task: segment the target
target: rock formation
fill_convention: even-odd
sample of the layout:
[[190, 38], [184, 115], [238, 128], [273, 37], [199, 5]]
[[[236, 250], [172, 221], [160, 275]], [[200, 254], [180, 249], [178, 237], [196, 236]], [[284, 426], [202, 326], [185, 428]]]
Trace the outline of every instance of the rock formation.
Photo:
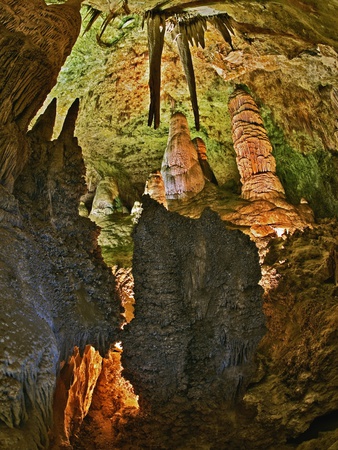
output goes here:
[[[163, 416], [169, 414], [167, 426], [169, 430], [177, 420], [184, 422], [188, 419], [191, 411], [203, 409], [203, 405], [209, 405], [211, 414], [240, 399], [254, 370], [253, 354], [264, 332], [264, 320], [262, 312], [261, 290], [258, 284], [261, 275], [256, 248], [249, 238], [238, 231], [227, 231], [216, 213], [207, 210], [198, 221], [167, 212], [162, 206], [145, 197], [143, 213], [134, 234], [135, 248], [133, 267], [135, 282], [135, 317], [127, 326], [123, 338], [124, 351], [122, 357], [125, 376], [130, 380], [139, 396], [140, 410], [154, 421], [164, 421]], [[168, 443], [156, 441], [157, 429], [147, 437], [153, 446], [168, 448]], [[189, 433], [197, 424], [192, 421], [190, 429], [181, 430], [176, 440], [170, 444], [174, 446], [183, 439], [182, 434], [188, 433], [185, 438], [189, 440]]]
[[160, 203], [167, 207], [167, 203], [165, 191], [165, 187], [162, 175], [160, 171], [154, 171], [154, 172], [150, 174], [146, 182], [146, 184], [144, 192], [145, 195], [148, 195], [155, 200]]
[[276, 165], [275, 160], [272, 154], [272, 147], [260, 116], [258, 108], [252, 97], [244, 91], [237, 89], [230, 100], [229, 105], [229, 109], [232, 120], [232, 133], [235, 151], [237, 155], [236, 159], [241, 178], [242, 188], [242, 197], [246, 199], [270, 199], [274, 197], [285, 198], [285, 193], [282, 185], [276, 174]]
[[118, 211], [122, 212], [122, 205], [119, 199], [119, 193], [118, 186], [116, 182], [113, 178], [108, 177], [98, 183], [94, 197], [90, 214], [94, 216], [101, 215], [108, 215]]
[[75, 345], [82, 352], [89, 342], [104, 355], [116, 339], [120, 321], [120, 305], [115, 299], [115, 289], [113, 277], [103, 262], [96, 242], [97, 230], [94, 224], [78, 215], [78, 201], [85, 189], [83, 180], [84, 168], [80, 147], [73, 135], [78, 106], [76, 101], [70, 110], [59, 138], [54, 141], [48, 141], [52, 133], [56, 102], [53, 102], [29, 134], [27, 140], [33, 151], [27, 164], [15, 183], [14, 196], [1, 187], [1, 241], [6, 244], [1, 247], [1, 302], [1, 354], [0, 377], [1, 418], [0, 435], [3, 448], [32, 449], [46, 447], [48, 443], [47, 432], [51, 425], [53, 396], [59, 364], [72, 355]]
[[[78, 200], [84, 193], [84, 165], [78, 143], [73, 137], [78, 101], [70, 110], [60, 136], [51, 142], [55, 101], [28, 134], [27, 127], [51, 86], [80, 29], [79, 0], [46, 6], [44, 0], [2, 0], [0, 6], [0, 406], [0, 446], [6, 449], [35, 450], [48, 447], [48, 431], [54, 447], [67, 446], [79, 450], [198, 448], [229, 449], [334, 449], [338, 443], [337, 421], [337, 245], [338, 184], [337, 171], [337, 1], [317, 2], [235, 1], [213, 2], [213, 12], [228, 12], [237, 22], [232, 51], [215, 37], [215, 30], [209, 28], [206, 49], [192, 49], [201, 116], [201, 128], [220, 186], [205, 182], [185, 121], [173, 138], [173, 148], [182, 139], [189, 149], [173, 159], [174, 177], [169, 169], [168, 182], [174, 191], [170, 207], [198, 220], [179, 216], [148, 200], [135, 235], [136, 318], [124, 329], [119, 302], [130, 305], [134, 298], [131, 273], [114, 267], [118, 286], [102, 259], [97, 243], [98, 229], [92, 222], [78, 216]], [[121, 182], [123, 172], [131, 187], [141, 193], [150, 167], [159, 167], [167, 135], [160, 126], [153, 134], [146, 127], [148, 85], [146, 74], [148, 55], [139, 26], [98, 60], [100, 49], [96, 49], [77, 71], [62, 71], [79, 84], [69, 88], [84, 98], [81, 139], [92, 167], [100, 172], [97, 181], [114, 176], [129, 211], [137, 196]], [[262, 105], [262, 116], [273, 146], [283, 190], [277, 185], [267, 139], [250, 99], [240, 106], [234, 136], [239, 148], [240, 171], [248, 190], [240, 198], [236, 189], [238, 177], [226, 111], [231, 80], [248, 87]], [[162, 93], [157, 87], [153, 118], [158, 125], [160, 94], [162, 124], [170, 113], [168, 105], [189, 102], [177, 70], [178, 54], [166, 43], [163, 50]], [[263, 332], [257, 251], [246, 235], [226, 229], [220, 218], [230, 227], [243, 229], [259, 246], [259, 240], [270, 241], [262, 257], [266, 333], [258, 345]], [[122, 214], [114, 225], [118, 245], [131, 229], [131, 218]], [[126, 371], [140, 396], [140, 410], [131, 385], [122, 378], [120, 339], [124, 343], [123, 359]], [[144, 12], [145, 2], [129, 0], [131, 11]], [[121, 245], [114, 260], [129, 265], [130, 258], [121, 258]], [[164, 4], [169, 11], [183, 6], [182, 1]], [[96, 0], [94, 5], [108, 9], [106, 0]], [[332, 430], [326, 430], [320, 421], [332, 421]], [[108, 243], [112, 233], [107, 227], [102, 233]], [[127, 322], [132, 318], [133, 307], [124, 314]], [[148, 0], [147, 7], [154, 8], [159, 0]], [[194, 2], [194, 9], [205, 5], [203, 0]], [[294, 231], [278, 239], [277, 232]], [[63, 93], [69, 107], [69, 90]], [[255, 133], [252, 141], [245, 132]]]
[[[0, 183], [10, 190], [13, 190], [14, 182], [29, 157], [30, 149], [25, 137], [29, 123], [42, 105], [47, 95], [55, 84], [60, 70], [71, 50], [79, 33], [81, 23], [80, 10], [81, 0], [69, 0], [65, 5], [46, 5], [43, 0], [32, 0], [29, 4], [23, 0], [3, 0], [0, 5], [0, 22], [1, 26], [0, 43], [1, 76], [0, 83]], [[7, 55], [16, 55], [12, 59]]]
[[198, 137], [191, 140], [194, 144], [197, 151], [199, 162], [203, 172], [203, 174], [206, 180], [215, 184], [218, 185], [216, 178], [209, 164], [207, 156], [207, 151], [205, 142], [200, 138]]
[[187, 120], [185, 116], [181, 113], [175, 113], [170, 120], [170, 126], [167, 146], [163, 158], [161, 171], [165, 186], [167, 199], [181, 199], [188, 198], [195, 195], [203, 189], [204, 185], [204, 178], [202, 170], [198, 160], [197, 152], [191, 140]]

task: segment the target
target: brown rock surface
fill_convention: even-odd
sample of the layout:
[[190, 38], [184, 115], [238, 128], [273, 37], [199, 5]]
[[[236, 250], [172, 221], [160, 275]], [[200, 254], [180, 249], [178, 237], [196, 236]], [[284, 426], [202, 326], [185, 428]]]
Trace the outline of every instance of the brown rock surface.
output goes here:
[[[25, 136], [29, 123], [42, 105], [47, 95], [56, 83], [58, 74], [73, 46], [80, 31], [81, 20], [80, 15], [80, 1], [72, 1], [62, 5], [52, 5], [48, 6], [41, 0], [34, 0], [28, 3], [22, 0], [3, 0], [0, 5], [0, 21], [1, 25], [0, 44], [1, 75], [0, 82], [0, 182], [10, 190], [13, 190], [14, 182], [27, 160], [30, 150]], [[16, 56], [8, 59], [9, 53]]]
[[202, 138], [197, 137], [192, 140], [194, 144], [197, 151], [199, 162], [203, 172], [203, 174], [206, 180], [215, 184], [218, 185], [216, 178], [212, 170], [208, 161], [206, 145]]
[[274, 197], [285, 198], [285, 193], [282, 185], [276, 174], [276, 164], [275, 159], [272, 154], [272, 147], [260, 116], [258, 108], [252, 97], [247, 93], [242, 90], [235, 90], [229, 102], [229, 109], [232, 120], [232, 136], [237, 157], [236, 158], [238, 169], [241, 177], [242, 189], [241, 193], [243, 198], [248, 199], [271, 199]]
[[167, 146], [163, 158], [161, 171], [165, 186], [166, 194], [166, 199], [181, 199], [188, 198], [195, 195], [203, 189], [204, 185], [204, 178], [202, 170], [200, 166], [196, 149], [191, 140], [190, 133], [186, 117], [180, 113], [175, 113], [170, 120], [170, 126]]

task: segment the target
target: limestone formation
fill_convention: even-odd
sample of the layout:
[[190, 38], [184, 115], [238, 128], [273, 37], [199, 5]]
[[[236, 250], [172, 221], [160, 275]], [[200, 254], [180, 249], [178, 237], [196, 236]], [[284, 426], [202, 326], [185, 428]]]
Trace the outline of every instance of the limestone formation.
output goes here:
[[[33, 0], [28, 3], [24, 0], [3, 0], [0, 5], [0, 22], [1, 26], [0, 41], [0, 61], [1, 67], [0, 90], [0, 183], [11, 191], [15, 180], [21, 171], [29, 156], [30, 150], [25, 134], [29, 124], [44, 101], [47, 95], [56, 82], [58, 74], [73, 46], [80, 31], [81, 19], [79, 11], [81, 0], [68, 0], [67, 4], [47, 6], [43, 0]], [[7, 55], [16, 55], [12, 59]]]
[[201, 138], [197, 137], [192, 140], [194, 144], [197, 151], [199, 162], [201, 166], [203, 173], [204, 176], [206, 180], [215, 184], [215, 185], [219, 185], [218, 184], [217, 180], [212, 170], [208, 161], [207, 155], [207, 151], [205, 142], [201, 139]]
[[[253, 356], [257, 345], [264, 333], [264, 322], [261, 299], [261, 289], [258, 283], [261, 275], [256, 248], [247, 236], [238, 231], [227, 231], [216, 213], [207, 210], [199, 220], [193, 220], [166, 211], [163, 206], [145, 197], [143, 213], [134, 234], [135, 244], [133, 271], [135, 282], [135, 317], [126, 327], [122, 337], [124, 349], [122, 360], [126, 377], [130, 380], [139, 396], [140, 410], [150, 415], [157, 423], [165, 411], [171, 410], [170, 422], [166, 425], [169, 430], [176, 420], [187, 421], [192, 410], [198, 411], [208, 405], [210, 415], [215, 414], [218, 410], [239, 400], [254, 370]], [[154, 447], [160, 446], [154, 436], [150, 434], [149, 439], [155, 439]], [[189, 428], [182, 432], [189, 433]]]
[[237, 89], [230, 100], [229, 105], [229, 109], [232, 120], [232, 136], [237, 157], [236, 158], [238, 168], [240, 173], [242, 186], [242, 197], [246, 199], [267, 199], [275, 197], [284, 198], [285, 194], [284, 189], [276, 174], [276, 165], [275, 160], [272, 154], [272, 147], [260, 116], [258, 108], [252, 97], [247, 93], [241, 89]]
[[102, 369], [102, 358], [97, 350], [87, 344], [82, 357], [78, 348], [74, 347], [74, 352], [67, 362], [63, 362], [58, 378], [54, 394], [53, 415], [53, 430], [52, 432], [53, 440], [51, 448], [56, 450], [63, 447], [69, 446], [71, 436], [79, 432], [82, 423], [89, 410], [92, 400], [93, 393]]
[[148, 178], [146, 182], [146, 184], [144, 192], [145, 195], [148, 195], [155, 200], [160, 203], [167, 207], [167, 202], [165, 192], [165, 188], [163, 178], [160, 171], [156, 171], [152, 173], [151, 173]]
[[185, 199], [194, 196], [203, 189], [205, 183], [203, 173], [198, 158], [196, 149], [190, 138], [190, 133], [186, 117], [181, 113], [175, 113], [171, 119], [167, 146], [163, 158], [161, 171], [164, 181], [167, 199]]
[[99, 182], [94, 197], [91, 211], [91, 215], [94, 217], [100, 215], [108, 215], [118, 211], [122, 212], [122, 205], [119, 199], [119, 193], [118, 186], [114, 178], [108, 177]]
[[90, 342], [103, 356], [109, 349], [111, 343], [115, 341], [120, 322], [120, 305], [115, 299], [115, 288], [112, 274], [104, 264], [96, 242], [98, 231], [92, 222], [78, 215], [79, 200], [85, 189], [83, 178], [84, 168], [80, 147], [73, 136], [78, 107], [77, 100], [70, 109], [59, 138], [51, 142], [46, 139], [51, 133], [56, 104], [52, 103], [42, 120], [37, 122], [27, 139], [33, 151], [28, 163], [16, 181], [14, 191], [16, 198], [5, 189], [1, 188], [0, 232], [1, 236], [0, 258], [1, 274], [0, 278], [1, 292], [0, 394], [1, 408], [0, 440], [4, 449], [31, 450], [48, 446], [48, 430], [52, 424], [53, 393], [60, 362], [68, 360], [76, 345], [81, 353]]
[[[178, 177], [179, 188], [200, 180], [189, 192], [200, 192], [191, 202], [176, 202], [182, 213], [200, 220], [177, 216], [155, 202], [145, 200], [145, 211], [135, 232], [136, 318], [124, 329], [118, 297], [132, 302], [132, 276], [116, 267], [114, 271], [123, 288], [116, 285], [97, 244], [98, 228], [77, 214], [79, 199], [84, 192], [84, 165], [79, 147], [73, 137], [78, 101], [72, 107], [60, 137], [50, 143], [55, 101], [28, 135], [27, 126], [49, 90], [79, 31], [79, 0], [69, 0], [64, 4], [45, 5], [44, 0], [1, 0], [0, 11], [0, 447], [9, 450], [34, 450], [48, 448], [48, 434], [52, 427], [52, 402], [58, 374], [60, 403], [54, 402], [56, 448], [63, 445], [76, 450], [143, 449], [226, 449], [275, 450], [336, 449], [338, 440], [337, 421], [337, 239], [338, 190], [337, 165], [337, 2], [262, 1], [189, 2], [148, 0], [146, 8], [161, 7], [171, 12], [184, 7], [222, 14], [226, 11], [237, 20], [232, 52], [215, 37], [213, 28], [208, 29], [206, 49], [193, 48], [203, 135], [208, 137], [220, 184], [239, 180], [233, 163], [228, 123], [222, 110], [227, 103], [230, 79], [248, 87], [263, 104], [285, 192], [296, 205], [303, 196], [316, 211], [316, 224], [310, 207], [302, 201], [299, 208], [289, 204], [276, 180], [268, 144], [253, 105], [248, 101], [249, 111], [239, 111], [235, 134], [240, 150], [246, 194], [241, 199], [229, 185], [218, 188], [195, 174], [195, 153]], [[159, 167], [167, 136], [160, 126], [154, 135], [140, 124], [146, 122], [147, 94], [146, 66], [150, 58], [152, 92], [150, 122], [169, 115], [165, 97], [178, 105], [188, 103], [174, 48], [166, 43], [163, 54], [162, 93], [160, 89], [160, 64], [165, 24], [157, 8], [147, 15], [154, 20], [152, 28], [154, 45], [149, 56], [138, 26], [98, 61], [100, 50], [87, 59], [97, 65], [88, 78], [78, 77], [78, 85], [61, 88], [67, 103], [70, 90], [85, 99], [81, 141], [87, 148], [88, 162], [101, 169], [100, 178], [111, 177], [112, 164], [126, 165], [126, 172], [141, 192], [150, 167]], [[256, 348], [263, 331], [258, 282], [260, 276], [257, 253], [247, 236], [224, 229], [224, 223], [205, 206], [211, 206], [229, 226], [249, 232], [252, 239], [270, 241], [263, 258], [264, 309], [267, 332]], [[110, 344], [123, 340], [125, 368], [141, 397], [140, 411], [130, 385], [121, 378], [120, 350]], [[144, 13], [145, 1], [128, 0], [132, 12]], [[193, 19], [189, 25], [196, 44], [203, 40]], [[109, 9], [117, 2], [86, 0], [94, 6]], [[255, 140], [239, 135], [243, 130], [254, 130]], [[131, 225], [123, 216], [123, 232], [129, 236]], [[126, 204], [129, 211], [135, 199], [133, 193]], [[333, 430], [324, 429], [333, 418]], [[312, 428], [316, 431], [315, 439], [310, 439]]]

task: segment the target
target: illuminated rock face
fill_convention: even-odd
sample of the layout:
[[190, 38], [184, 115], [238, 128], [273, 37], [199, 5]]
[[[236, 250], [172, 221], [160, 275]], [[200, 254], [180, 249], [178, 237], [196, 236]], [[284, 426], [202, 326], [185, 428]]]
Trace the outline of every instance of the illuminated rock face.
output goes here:
[[99, 376], [102, 369], [102, 358], [99, 353], [92, 347], [87, 344], [82, 357], [77, 347], [67, 363], [64, 363], [61, 369], [54, 395], [54, 413], [53, 417], [54, 433], [54, 441], [51, 447], [56, 449], [65, 446], [69, 445], [69, 441], [72, 435], [77, 434], [84, 418], [87, 414], [91, 404], [94, 390]]
[[264, 322], [262, 310], [261, 289], [258, 283], [261, 275], [256, 247], [247, 236], [238, 231], [227, 231], [218, 215], [207, 209], [199, 220], [189, 219], [167, 211], [161, 206], [151, 200], [144, 199], [144, 210], [134, 235], [135, 247], [133, 270], [135, 281], [135, 318], [126, 326], [127, 334], [123, 339], [124, 349], [122, 361], [126, 376], [131, 382], [140, 398], [140, 410], [161, 415], [164, 408], [178, 409], [172, 416], [178, 415], [185, 409], [198, 408], [205, 404], [212, 405], [210, 413], [216, 412], [218, 407], [230, 404], [240, 398], [254, 369], [253, 356], [257, 345], [264, 333]]
[[190, 133], [186, 117], [182, 113], [177, 113], [172, 116], [170, 123], [170, 127], [168, 141], [162, 163], [161, 173], [164, 181], [167, 199], [182, 199], [192, 197], [202, 190], [205, 184], [203, 172], [199, 163], [198, 156], [196, 149], [190, 138]]
[[236, 90], [229, 103], [229, 109], [232, 120], [232, 136], [237, 157], [236, 158], [238, 168], [240, 173], [242, 186], [242, 197], [246, 199], [270, 199], [274, 197], [284, 198], [285, 194], [284, 189], [276, 174], [276, 165], [275, 160], [272, 154], [272, 147], [260, 116], [258, 108], [251, 96], [242, 90]]
[[[1, 352], [0, 369], [0, 442], [4, 449], [31, 450], [48, 447], [48, 430], [51, 425], [53, 397], [59, 362], [67, 360], [77, 345], [82, 353], [87, 344], [91, 343], [103, 355], [115, 340], [118, 331], [120, 307], [115, 299], [115, 288], [113, 276], [102, 260], [96, 241], [98, 231], [92, 222], [78, 215], [79, 198], [84, 192], [84, 165], [80, 149], [73, 135], [78, 106], [76, 101], [70, 110], [60, 136], [54, 141], [47, 140], [52, 132], [56, 106], [54, 101], [27, 137], [34, 151], [24, 169], [16, 181], [14, 192], [16, 197], [0, 186], [0, 269], [1, 304], [0, 309]], [[73, 399], [74, 411], [81, 409]]]

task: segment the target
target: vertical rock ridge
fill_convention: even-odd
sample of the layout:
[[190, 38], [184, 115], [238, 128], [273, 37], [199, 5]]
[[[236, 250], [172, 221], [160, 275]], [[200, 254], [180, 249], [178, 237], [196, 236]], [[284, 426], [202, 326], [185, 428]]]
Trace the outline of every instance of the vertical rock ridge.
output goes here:
[[241, 89], [236, 89], [229, 102], [229, 109], [232, 121], [232, 136], [237, 157], [236, 158], [238, 168], [240, 173], [242, 186], [242, 197], [246, 199], [268, 199], [276, 197], [283, 199], [285, 198], [285, 192], [281, 183], [276, 174], [276, 165], [275, 160], [272, 154], [272, 147], [266, 132], [256, 104], [250, 95]]
[[[211, 405], [209, 413], [225, 406], [240, 399], [254, 369], [253, 354], [264, 332], [264, 321], [262, 309], [261, 289], [258, 283], [261, 276], [257, 251], [250, 239], [238, 231], [228, 231], [216, 213], [206, 210], [200, 219], [194, 220], [169, 212], [161, 205], [145, 197], [143, 203], [143, 212], [134, 234], [135, 248], [133, 264], [133, 272], [135, 280], [135, 317], [126, 327], [122, 337], [124, 349], [121, 360], [127, 376], [139, 397], [141, 412], [148, 414], [159, 424], [162, 420], [174, 426], [175, 421], [192, 409], [199, 411], [204, 404]], [[157, 444], [154, 431], [149, 437]], [[174, 440], [172, 446], [178, 445]]]

